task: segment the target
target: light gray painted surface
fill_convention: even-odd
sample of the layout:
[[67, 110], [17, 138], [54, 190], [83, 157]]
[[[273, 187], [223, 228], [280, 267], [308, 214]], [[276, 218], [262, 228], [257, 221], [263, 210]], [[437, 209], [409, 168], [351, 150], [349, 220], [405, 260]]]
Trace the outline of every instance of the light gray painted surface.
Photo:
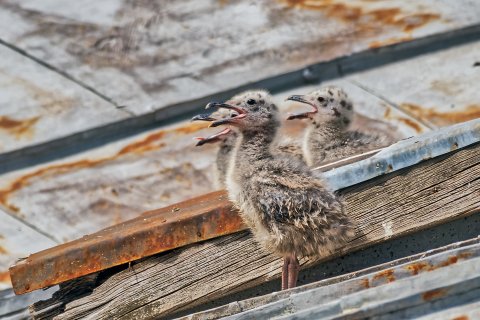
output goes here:
[[128, 114], [123, 111], [116, 109], [114, 105], [101, 99], [77, 84], [25, 57], [7, 47], [0, 45], [0, 154], [56, 139], [104, 124], [106, 122], [116, 121], [126, 118]]

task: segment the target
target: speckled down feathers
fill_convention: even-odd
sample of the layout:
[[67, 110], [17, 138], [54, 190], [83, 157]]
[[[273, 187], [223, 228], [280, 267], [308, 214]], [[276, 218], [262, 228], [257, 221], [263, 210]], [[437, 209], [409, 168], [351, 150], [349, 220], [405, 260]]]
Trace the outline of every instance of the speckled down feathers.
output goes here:
[[353, 234], [353, 226], [346, 214], [339, 198], [325, 188], [321, 180], [313, 178], [308, 168], [287, 157], [278, 157], [270, 159], [250, 172], [242, 174], [243, 189], [240, 193], [236, 202], [240, 204], [239, 208], [248, 224], [253, 230], [257, 241], [268, 250], [276, 253], [281, 256], [294, 252], [300, 256], [322, 256], [333, 252], [336, 247], [346, 242]]

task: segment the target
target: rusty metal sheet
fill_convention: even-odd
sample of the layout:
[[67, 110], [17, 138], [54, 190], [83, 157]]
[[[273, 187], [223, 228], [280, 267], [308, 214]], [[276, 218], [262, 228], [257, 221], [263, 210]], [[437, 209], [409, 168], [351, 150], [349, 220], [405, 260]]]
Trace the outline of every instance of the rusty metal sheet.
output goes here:
[[20, 294], [59, 283], [71, 279], [130, 261], [192, 243], [235, 232], [246, 228], [238, 214], [232, 213], [232, 207], [225, 192], [218, 191], [154, 211], [147, 212], [136, 218], [77, 240], [34, 254], [19, 262], [10, 269], [13, 286], [16, 293]]
[[310, 64], [327, 61], [361, 51], [472, 26], [479, 23], [480, 3], [466, 0], [452, 1], [421, 0], [413, 3], [397, 0], [393, 1], [329, 0], [298, 1], [282, 0], [257, 4], [247, 1], [194, 1], [182, 2], [106, 1], [99, 7], [95, 1], [82, 1], [79, 5], [64, 4], [53, 1], [3, 0], [0, 4], [2, 39], [66, 73], [137, 115], [147, 113], [184, 101], [195, 99], [298, 69]]
[[353, 81], [371, 92], [384, 98], [399, 109], [417, 119], [424, 124], [433, 128], [440, 127], [473, 119], [480, 118], [480, 92], [474, 84], [480, 82], [480, 41], [418, 56], [408, 60], [387, 65], [347, 77], [346, 80]]
[[16, 262], [19, 258], [23, 258], [35, 252], [57, 245], [58, 243], [9, 215], [0, 209], [0, 290], [1, 290], [11, 287], [10, 276], [9, 277], [8, 267]]
[[35, 62], [4, 46], [0, 45], [0, 103], [0, 153], [3, 153], [42, 143], [92, 128], [108, 121], [117, 121], [125, 118], [129, 115], [75, 83]]

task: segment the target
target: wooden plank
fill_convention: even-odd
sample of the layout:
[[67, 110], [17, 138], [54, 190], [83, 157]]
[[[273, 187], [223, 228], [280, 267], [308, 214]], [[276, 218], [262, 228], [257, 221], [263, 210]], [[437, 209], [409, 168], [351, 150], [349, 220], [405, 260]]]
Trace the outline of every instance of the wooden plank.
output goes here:
[[480, 92], [471, 84], [480, 82], [480, 75], [479, 68], [474, 65], [480, 61], [478, 53], [480, 49], [479, 41], [419, 56], [405, 61], [394, 63], [346, 77], [347, 81], [353, 81], [360, 86], [373, 93], [384, 98], [399, 109], [431, 127], [440, 127], [475, 119], [480, 117]]
[[118, 121], [127, 117], [127, 113], [116, 108], [110, 103], [100, 98], [77, 84], [33, 61], [0, 44], [0, 87], [2, 91], [0, 98], [0, 154], [9, 152], [63, 137], [98, 126], [108, 121]]
[[255, 5], [245, 1], [201, 1], [154, 3], [135, 1], [122, 2], [108, 1], [99, 6], [93, 0], [83, 1], [81, 5], [67, 5], [50, 1], [8, 0], [0, 4], [2, 39], [66, 74], [137, 115], [145, 114], [178, 103], [195, 99], [302, 68], [307, 65], [350, 55], [354, 53], [391, 44], [404, 42], [479, 24], [480, 3], [464, 0], [455, 2], [426, 0], [414, 3], [397, 0], [375, 2], [355, 0], [278, 1]]
[[238, 314], [249, 315], [250, 311], [257, 310], [274, 309], [276, 314], [296, 310], [293, 305], [302, 301], [308, 303], [301, 294], [305, 292], [319, 289], [330, 296], [328, 301], [324, 296], [321, 301], [314, 301], [324, 304], [333, 299], [338, 299], [346, 293], [358, 292], [376, 286], [385, 284], [385, 274], [390, 275], [390, 279], [395, 281], [399, 279], [413, 276], [448, 266], [464, 259], [468, 259], [474, 256], [473, 252], [478, 252], [479, 237], [469, 240], [458, 242], [445, 246], [371, 267], [365, 269], [303, 285], [290, 290], [275, 292], [265, 295], [244, 300], [232, 302], [226, 305], [184, 316], [180, 320], [211, 320]]
[[33, 253], [54, 246], [58, 244], [49, 237], [39, 232], [27, 225], [9, 215], [0, 209], [0, 290], [11, 288], [11, 283], [8, 269], [12, 265], [20, 258], [24, 258]]
[[[67, 305], [66, 312], [59, 318], [67, 318], [73, 316], [91, 316], [98, 319], [106, 319], [118, 316], [134, 319], [148, 319], [164, 315], [184, 308], [191, 307], [221, 296], [226, 293], [260, 284], [279, 276], [281, 261], [260, 249], [248, 232], [241, 232], [233, 235], [212, 240], [202, 244], [147, 259], [133, 266], [133, 270], [127, 270], [117, 273], [96, 288], [91, 295], [77, 300]], [[412, 167], [378, 178], [343, 191], [348, 210], [358, 222], [357, 237], [337, 254], [362, 248], [389, 239], [404, 235], [478, 211], [480, 207], [480, 182], [478, 178], [480, 171], [480, 144], [476, 145], [427, 161]], [[303, 259], [301, 263], [305, 267], [319, 262]]]

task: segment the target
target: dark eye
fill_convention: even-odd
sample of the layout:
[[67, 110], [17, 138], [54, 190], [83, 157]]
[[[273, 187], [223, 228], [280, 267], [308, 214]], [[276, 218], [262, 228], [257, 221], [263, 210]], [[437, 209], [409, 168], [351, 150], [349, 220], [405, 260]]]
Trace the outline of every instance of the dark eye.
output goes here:
[[256, 101], [253, 99], [249, 99], [248, 101], [247, 99], [247, 104], [249, 105], [253, 105], [256, 104]]
[[319, 96], [317, 100], [322, 103], [325, 102], [325, 98], [320, 96], [320, 98]]

